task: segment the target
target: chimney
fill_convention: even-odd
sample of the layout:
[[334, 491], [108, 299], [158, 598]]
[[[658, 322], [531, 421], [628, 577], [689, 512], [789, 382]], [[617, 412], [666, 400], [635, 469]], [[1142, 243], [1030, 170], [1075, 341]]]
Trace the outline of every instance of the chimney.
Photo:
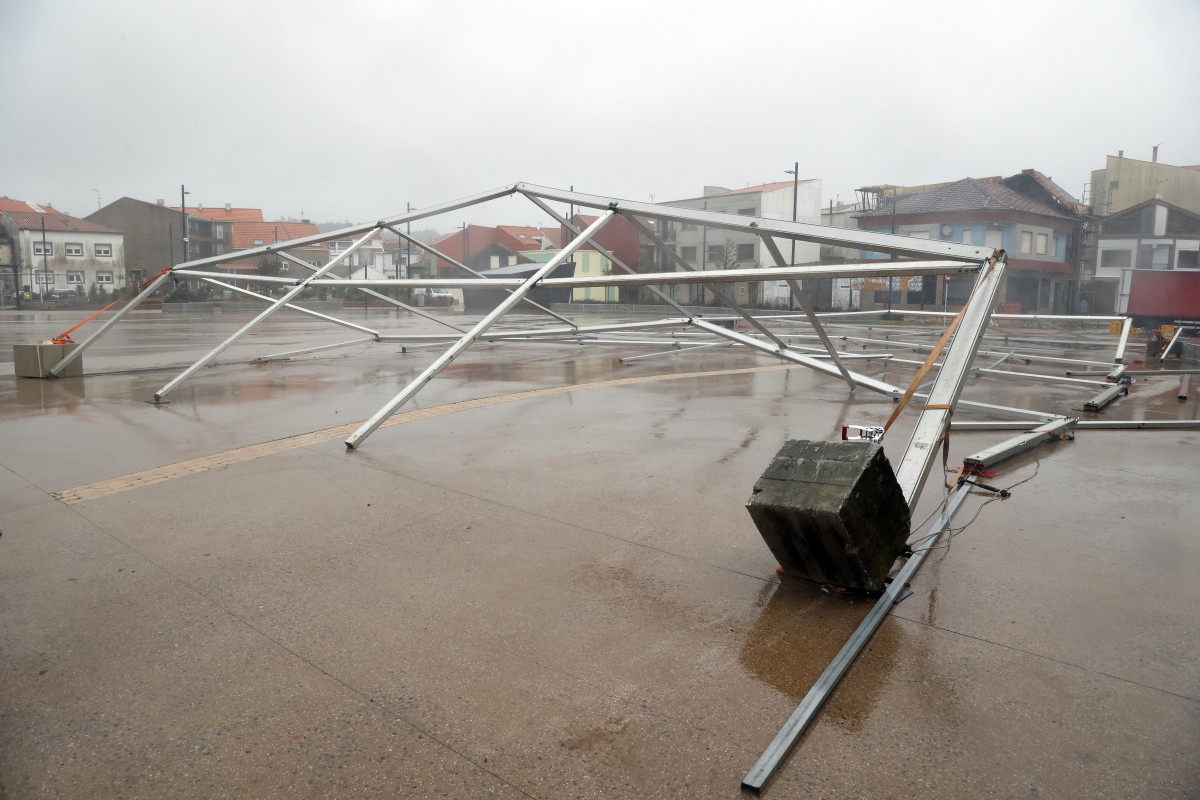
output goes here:
[[165, 200], [160, 198], [156, 200], [156, 204], [159, 206], [164, 206], [165, 204]]
[[204, 207], [202, 203], [198, 203], [197, 206], [198, 211], [200, 211], [202, 212]]
[[1118, 153], [1118, 158], [1123, 158], [1123, 150], [1119, 150]]
[[231, 203], [227, 203], [226, 202], [225, 207], [226, 212], [232, 211], [231, 210]]
[[1158, 150], [1160, 145], [1154, 145], [1152, 151], [1152, 163], [1157, 163]]

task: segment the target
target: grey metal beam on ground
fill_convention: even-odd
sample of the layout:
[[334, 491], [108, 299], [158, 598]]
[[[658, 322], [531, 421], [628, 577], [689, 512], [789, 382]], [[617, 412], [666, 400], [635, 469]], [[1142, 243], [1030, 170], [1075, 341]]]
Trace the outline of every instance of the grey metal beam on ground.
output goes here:
[[742, 789], [758, 795], [807, 728], [841, 679], [883, 621], [892, 607], [900, 599], [908, 584], [922, 564], [930, 548], [934, 546], [955, 516], [970, 493], [971, 485], [959, 484], [947, 499], [945, 509], [932, 526], [928, 535], [913, 549], [914, 554], [886, 588], [869, 613], [810, 689], [794, 712], [742, 781]]
[[1053, 438], [1059, 439], [1067, 435], [1078, 420], [1074, 418], [1059, 418], [1046, 423], [1032, 431], [1005, 441], [963, 459], [963, 465], [980, 469], [985, 469], [1013, 456], [1034, 448], [1043, 442]]

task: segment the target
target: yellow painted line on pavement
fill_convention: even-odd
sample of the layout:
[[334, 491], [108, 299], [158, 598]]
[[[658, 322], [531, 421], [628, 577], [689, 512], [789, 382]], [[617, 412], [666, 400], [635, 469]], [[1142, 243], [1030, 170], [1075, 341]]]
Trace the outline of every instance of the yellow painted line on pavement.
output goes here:
[[[51, 493], [54, 497], [68, 505], [79, 503], [243, 462], [286, 451], [347, 437], [362, 425], [358, 422], [261, 443], [163, 466]], [[388, 427], [472, 409], [585, 390], [633, 385], [652, 382], [756, 373], [793, 369], [800, 365], [785, 364], [766, 367], [644, 376], [526, 391], [429, 407], [395, 414], [380, 427]]]

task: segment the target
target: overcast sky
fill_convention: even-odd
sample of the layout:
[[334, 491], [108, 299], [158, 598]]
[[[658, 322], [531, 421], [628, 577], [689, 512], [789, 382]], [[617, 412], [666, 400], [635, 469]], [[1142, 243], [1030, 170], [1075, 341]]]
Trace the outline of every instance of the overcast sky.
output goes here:
[[[0, 69], [5, 123], [0, 138], [0, 195], [41, 202], [81, 217], [120, 196], [178, 202], [180, 184], [187, 184], [190, 204], [260, 206], [269, 218], [364, 221], [522, 181], [638, 200], [699, 196], [705, 183], [736, 187], [777, 180], [798, 160], [802, 176], [822, 179], [824, 200], [852, 198], [858, 186], [883, 183], [916, 184], [1040, 169], [1077, 196], [1108, 153], [1149, 160], [1152, 146], [1161, 142], [1160, 162], [1200, 164], [1199, 2], [835, 2], [484, 1], [462, 2], [164, 2], [160, 0], [0, 1]], [[440, 230], [471, 222], [527, 224], [545, 220], [533, 206], [510, 201], [496, 208], [434, 220]]]

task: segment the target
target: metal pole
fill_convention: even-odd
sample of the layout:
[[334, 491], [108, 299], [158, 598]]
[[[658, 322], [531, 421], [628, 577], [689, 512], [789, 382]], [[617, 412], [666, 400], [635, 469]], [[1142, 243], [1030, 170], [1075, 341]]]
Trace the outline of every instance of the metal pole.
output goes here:
[[[811, 325], [848, 384], [852, 393], [856, 386], [853, 378], [844, 365], [832, 342], [816, 316], [811, 305], [803, 294], [801, 288], [795, 280], [790, 279], [785, 281], [790, 291], [789, 306], [792, 298], [800, 304]], [[773, 239], [769, 237], [762, 237], [762, 241], [774, 260], [778, 265], [783, 266], [783, 257]]]
[[948, 429], [952, 407], [957, 403], [993, 306], [996, 293], [1003, 277], [1006, 261], [1003, 251], [997, 250], [989, 269], [978, 278], [974, 291], [943, 361], [943, 365], [931, 390], [925, 407], [921, 412], [910, 439], [896, 469], [896, 478], [910, 507], [915, 507], [926, 479], [939, 450], [938, 445]]
[[[285, 307], [303, 314], [372, 335], [377, 338], [381, 335], [378, 331], [311, 310], [288, 302]], [[275, 303], [275, 298], [267, 296], [221, 281], [210, 278], [201, 278], [205, 282], [223, 289], [228, 289], [236, 293], [271, 303]]]
[[585, 230], [584, 237], [574, 241], [527, 279], [521, 287], [505, 298], [473, 328], [425, 370], [345, 441], [347, 448], [356, 448], [401, 406], [414, 396], [431, 380], [480, 337], [499, 319], [521, 301], [524, 296], [535, 287], [540, 280], [553, 271], [583, 245], [587, 238], [593, 235], [614, 217], [617, 212], [610, 210]]
[[1114, 363], [1121, 364], [1124, 359], [1124, 355], [1131, 329], [1133, 321], [1131, 317], [1126, 317], [1123, 324], [1114, 358]]
[[170, 276], [170, 272], [164, 272], [146, 286], [137, 294], [122, 308], [100, 326], [94, 334], [79, 344], [59, 362], [48, 371], [56, 378], [62, 370], [77, 358], [81, 356], [84, 351], [122, 318], [140, 304], [144, 299], [148, 297]]
[[[794, 180], [793, 193], [793, 211], [792, 222], [798, 222], [798, 160], [794, 165], [792, 172]], [[791, 258], [789, 264], [795, 265], [795, 258], [796, 244], [795, 239], [791, 239]], [[795, 296], [794, 290], [789, 296], [789, 311], [795, 307], [793, 303]]]
[[48, 268], [47, 260], [48, 254], [45, 225], [45, 214], [43, 213], [40, 217], [42, 242], [43, 246], [43, 281], [39, 288], [39, 295], [41, 298], [40, 302], [45, 302], [45, 287], [47, 278]]
[[377, 234], [377, 228], [372, 228], [348, 249], [344, 251], [315, 272], [313, 276], [300, 282], [257, 316], [155, 393], [154, 401], [159, 404], [173, 388], [196, 372], [231, 345], [306, 289], [313, 280], [332, 270]]
[[182, 263], [186, 263], [189, 259], [190, 255], [189, 240], [187, 228], [186, 195], [185, 186], [181, 184], [181, 221], [182, 243]]

